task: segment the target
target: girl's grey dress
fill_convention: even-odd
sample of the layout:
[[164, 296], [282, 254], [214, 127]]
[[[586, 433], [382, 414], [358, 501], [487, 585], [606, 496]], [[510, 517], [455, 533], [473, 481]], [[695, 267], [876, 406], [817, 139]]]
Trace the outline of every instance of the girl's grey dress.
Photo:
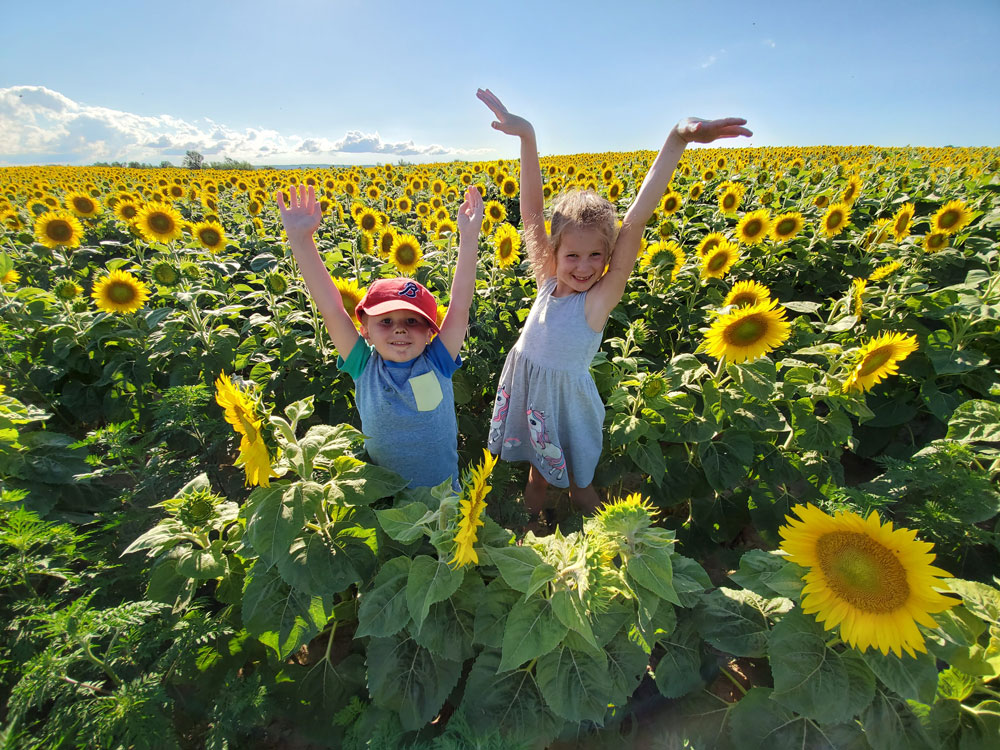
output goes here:
[[590, 328], [585, 317], [586, 292], [553, 298], [556, 280], [553, 276], [543, 282], [518, 340], [507, 356], [498, 387], [489, 436], [488, 450], [508, 461], [529, 460], [551, 485], [568, 488], [570, 477], [578, 488], [590, 485], [601, 453], [605, 410], [590, 372], [590, 365], [600, 345], [603, 333]]

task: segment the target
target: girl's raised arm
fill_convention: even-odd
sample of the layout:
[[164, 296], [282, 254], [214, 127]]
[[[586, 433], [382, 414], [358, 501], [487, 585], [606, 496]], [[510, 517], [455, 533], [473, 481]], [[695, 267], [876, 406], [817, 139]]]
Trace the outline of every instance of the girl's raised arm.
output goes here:
[[290, 205], [286, 206], [282, 191], [277, 191], [276, 196], [282, 220], [292, 251], [301, 274], [320, 313], [334, 345], [342, 357], [346, 359], [360, 335], [344, 307], [340, 293], [334, 284], [317, 250], [313, 236], [322, 219], [321, 211], [313, 188], [300, 185], [297, 192], [295, 187], [290, 187]]
[[[549, 239], [545, 229], [544, 206], [541, 173], [534, 130], [532, 125], [526, 119], [510, 113], [497, 97], [488, 89], [479, 89], [476, 96], [488, 106], [497, 118], [492, 124], [493, 128], [506, 134], [520, 137], [520, 211], [525, 230], [529, 254], [535, 252], [535, 248], [547, 246]], [[538, 269], [536, 264], [536, 279], [539, 283], [555, 273], [555, 267]]]
[[699, 118], [688, 118], [678, 123], [670, 132], [625, 216], [619, 232], [608, 270], [589, 292], [587, 302], [587, 319], [592, 325], [600, 319], [601, 325], [620, 300], [637, 258], [644, 228], [668, 187], [673, 173], [687, 144], [693, 142], [709, 143], [719, 139], [753, 135], [745, 126], [746, 120], [741, 118], [727, 118], [715, 120], [703, 120]]

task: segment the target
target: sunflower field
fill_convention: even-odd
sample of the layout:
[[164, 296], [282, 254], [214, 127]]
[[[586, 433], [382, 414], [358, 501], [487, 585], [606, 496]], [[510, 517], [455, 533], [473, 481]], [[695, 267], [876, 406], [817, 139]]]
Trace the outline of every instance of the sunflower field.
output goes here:
[[[44, 167], [0, 168], [0, 615], [0, 738], [10, 748], [873, 748], [994, 748], [1000, 728], [1000, 148], [817, 147], [689, 150], [647, 228], [642, 255], [591, 368], [606, 407], [603, 454], [595, 481], [605, 505], [585, 518], [554, 493], [556, 528], [529, 531], [521, 495], [527, 470], [484, 454], [499, 371], [535, 296], [520, 233], [517, 161], [254, 171]], [[487, 199], [476, 290], [462, 365], [454, 378], [463, 487], [409, 488], [397, 475], [366, 461], [351, 387], [283, 238], [275, 192], [314, 185], [325, 216], [316, 243], [350, 311], [373, 279], [410, 274], [437, 294], [443, 317], [457, 251], [456, 210], [468, 185]], [[625, 212], [655, 154], [632, 152], [542, 158], [545, 199], [571, 188], [595, 189]]]

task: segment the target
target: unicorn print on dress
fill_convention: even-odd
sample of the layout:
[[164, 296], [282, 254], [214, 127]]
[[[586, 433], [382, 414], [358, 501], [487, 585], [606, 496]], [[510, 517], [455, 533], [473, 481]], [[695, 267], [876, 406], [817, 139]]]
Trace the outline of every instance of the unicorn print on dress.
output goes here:
[[548, 466], [548, 474], [558, 480], [561, 480], [566, 470], [566, 464], [562, 449], [551, 442], [545, 428], [545, 420], [543, 412], [529, 408], [526, 413], [529, 430], [529, 438], [531, 445]]
[[505, 384], [501, 384], [496, 394], [494, 410], [491, 422], [489, 438], [489, 442], [492, 443], [499, 439], [503, 432], [509, 408], [509, 393]]

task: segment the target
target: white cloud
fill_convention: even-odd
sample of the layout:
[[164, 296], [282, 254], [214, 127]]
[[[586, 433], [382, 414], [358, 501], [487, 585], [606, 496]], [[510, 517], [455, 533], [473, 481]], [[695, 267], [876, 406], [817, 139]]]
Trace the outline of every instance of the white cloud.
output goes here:
[[776, 48], [776, 44], [774, 40], [770, 39], [765, 39], [762, 43], [766, 46], [772, 49]]
[[697, 66], [701, 69], [706, 69], [710, 67], [720, 60], [726, 53], [726, 49], [721, 49], [710, 55]]
[[153, 163], [168, 160], [178, 163], [187, 150], [195, 150], [212, 159], [220, 159], [225, 156], [258, 164], [335, 163], [368, 163], [404, 157], [412, 161], [442, 161], [458, 158], [482, 158], [488, 150], [452, 148], [437, 144], [419, 145], [411, 141], [385, 142], [377, 131], [371, 134], [352, 129], [338, 139], [284, 135], [273, 130], [250, 128], [239, 131], [209, 119], [190, 123], [169, 115], [151, 117], [78, 103], [59, 93], [41, 86], [15, 86], [0, 90], [0, 164], [88, 164], [98, 161], [140, 161]]

